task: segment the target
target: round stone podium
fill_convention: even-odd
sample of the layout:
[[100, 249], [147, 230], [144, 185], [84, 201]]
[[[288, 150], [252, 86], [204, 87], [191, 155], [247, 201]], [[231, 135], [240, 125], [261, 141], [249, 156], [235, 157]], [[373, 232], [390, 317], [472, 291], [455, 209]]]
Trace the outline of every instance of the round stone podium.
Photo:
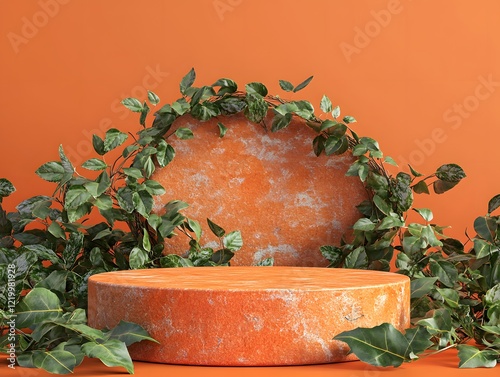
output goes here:
[[175, 364], [230, 366], [304, 365], [346, 361], [356, 359], [346, 344], [332, 339], [341, 332], [359, 327], [371, 327], [387, 322], [402, 330], [409, 327], [410, 281], [405, 275], [375, 271], [302, 267], [199, 267], [119, 271], [94, 275], [89, 278], [89, 298], [88, 313], [89, 325], [98, 328], [111, 328], [122, 320], [134, 322], [143, 326], [160, 344], [144, 341], [130, 346], [130, 354], [134, 360]]

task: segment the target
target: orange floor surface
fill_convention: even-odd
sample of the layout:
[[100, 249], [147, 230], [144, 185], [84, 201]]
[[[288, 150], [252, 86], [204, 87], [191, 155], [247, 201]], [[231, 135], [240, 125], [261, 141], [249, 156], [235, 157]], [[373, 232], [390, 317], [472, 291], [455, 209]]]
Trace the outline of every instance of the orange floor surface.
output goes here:
[[[374, 367], [359, 361], [329, 364], [301, 366], [279, 367], [214, 367], [188, 366], [135, 362], [135, 377], [189, 377], [193, 376], [214, 377], [297, 377], [301, 376], [308, 377], [328, 376], [333, 377], [380, 377], [384, 376], [397, 377], [445, 377], [449, 376], [458, 377], [472, 376], [491, 377], [500, 375], [500, 365], [494, 368], [458, 369], [458, 359], [455, 350], [449, 350], [438, 354], [431, 355], [409, 364], [405, 364], [398, 368], [384, 368]], [[73, 375], [80, 377], [94, 377], [114, 375], [127, 375], [126, 371], [122, 368], [109, 368], [103, 365], [98, 359], [86, 359], [75, 371]], [[38, 377], [55, 376], [46, 372], [18, 367], [14, 370], [8, 368], [6, 357], [2, 355], [0, 359], [0, 377]]]

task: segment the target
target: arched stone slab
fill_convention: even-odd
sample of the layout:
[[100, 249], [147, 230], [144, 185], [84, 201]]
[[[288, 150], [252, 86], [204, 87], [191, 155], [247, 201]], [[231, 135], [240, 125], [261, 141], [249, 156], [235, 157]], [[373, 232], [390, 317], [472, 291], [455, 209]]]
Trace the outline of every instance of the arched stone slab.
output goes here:
[[[301, 121], [295, 121], [286, 128], [274, 133], [248, 121], [243, 116], [223, 117], [203, 123], [187, 116], [176, 120], [173, 127], [187, 127], [193, 130], [195, 137], [189, 140], [180, 140], [173, 136], [168, 140], [176, 150], [176, 156], [171, 164], [155, 173], [153, 177], [165, 187], [166, 193], [156, 205], [157, 210], [170, 200], [178, 199], [191, 204], [185, 212], [187, 216], [200, 221], [206, 231], [204, 240], [212, 240], [212, 246], [216, 246], [205, 221], [209, 218], [229, 231], [238, 230], [242, 232], [244, 245], [232, 260], [232, 265], [252, 265], [266, 257], [274, 257], [276, 265], [314, 266], [325, 266], [327, 262], [320, 253], [319, 247], [326, 244], [339, 244], [342, 235], [347, 232], [360, 215], [355, 206], [368, 197], [359, 178], [344, 176], [354, 157], [349, 153], [339, 156], [315, 156], [312, 149], [312, 141], [317, 134]], [[181, 254], [188, 249], [186, 236], [181, 236], [168, 240], [166, 252]], [[228, 129], [225, 137], [220, 138], [217, 122], [222, 122]]]

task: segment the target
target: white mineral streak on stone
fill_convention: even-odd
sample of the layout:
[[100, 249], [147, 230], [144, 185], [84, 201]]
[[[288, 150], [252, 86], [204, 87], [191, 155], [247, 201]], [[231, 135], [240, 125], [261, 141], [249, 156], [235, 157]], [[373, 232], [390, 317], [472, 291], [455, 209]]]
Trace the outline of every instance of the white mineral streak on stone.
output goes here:
[[333, 356], [328, 343], [327, 341], [317, 334], [313, 332], [308, 331], [308, 327], [309, 325], [307, 321], [308, 320], [303, 320], [302, 322], [304, 329], [303, 328], [302, 338], [307, 340], [309, 343], [314, 342], [318, 343], [321, 347], [324, 353], [324, 355], [327, 360], [331, 360]]
[[303, 207], [316, 208], [321, 207], [320, 202], [315, 202], [313, 198], [307, 193], [303, 192], [305, 193], [298, 193], [295, 198], [294, 202], [294, 206]]
[[160, 212], [162, 208], [163, 208], [165, 204], [164, 202], [163, 195], [162, 196], [158, 195], [153, 197], [153, 212]]
[[346, 155], [341, 155], [339, 156], [335, 156], [332, 158], [328, 158], [328, 159], [325, 165], [328, 167], [332, 167], [336, 169], [342, 169], [347, 168], [348, 164], [350, 161], [348, 160]]
[[284, 254], [291, 255], [295, 258], [299, 257], [298, 251], [291, 245], [285, 244], [276, 246], [268, 245], [268, 247], [264, 249], [259, 250], [254, 253], [253, 259], [253, 263], [255, 264], [262, 260], [266, 258], [273, 257], [277, 254]]
[[181, 359], [179, 360], [186, 359], [188, 357], [188, 353], [187, 350], [181, 349], [179, 349], [177, 353], [177, 359]]
[[262, 330], [264, 326], [264, 322], [261, 318], [249, 313], [244, 313], [244, 316], [248, 323], [249, 322], [253, 326], [254, 330], [259, 331], [261, 331]]
[[234, 177], [229, 180], [229, 187], [233, 188], [239, 186], [243, 185], [242, 184], [245, 180], [245, 178], [241, 177]]
[[225, 150], [225, 148], [220, 147], [216, 147], [211, 150], [211, 153], [215, 154], [220, 155], [224, 154]]
[[190, 177], [190, 180], [194, 183], [197, 188], [204, 187], [206, 187], [210, 185], [210, 179], [207, 175], [200, 172], [197, 172]]

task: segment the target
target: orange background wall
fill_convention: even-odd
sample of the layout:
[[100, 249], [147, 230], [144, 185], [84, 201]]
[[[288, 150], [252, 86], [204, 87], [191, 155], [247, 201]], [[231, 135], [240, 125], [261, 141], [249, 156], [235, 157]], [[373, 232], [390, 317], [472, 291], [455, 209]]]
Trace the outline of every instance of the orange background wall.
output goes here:
[[447, 233], [465, 241], [464, 230], [471, 227], [475, 217], [485, 213], [487, 201], [500, 191], [498, 172], [500, 129], [500, 30], [498, 1], [374, 0], [369, 1], [311, 0], [306, 1], [230, 0], [139, 1], [123, 0], [41, 0], [2, 2], [0, 14], [0, 177], [9, 177], [19, 191], [5, 202], [10, 209], [21, 200], [35, 194], [51, 194], [53, 186], [42, 181], [33, 173], [43, 162], [57, 159], [57, 146], [61, 144], [76, 165], [92, 157], [90, 135], [114, 127], [137, 131], [137, 118], [117, 104], [123, 97], [144, 96], [146, 88], [155, 91], [164, 103], [179, 98], [178, 82], [191, 67], [197, 68], [198, 84], [210, 84], [220, 77], [230, 77], [242, 85], [250, 81], [264, 81], [273, 93], [279, 92], [278, 79], [286, 79], [296, 84], [310, 75], [314, 75], [313, 83], [295, 97], [308, 99], [318, 106], [321, 95], [326, 94], [348, 114], [357, 117], [356, 129], [359, 135], [371, 136], [380, 141], [383, 151], [403, 164], [410, 161], [417, 170], [429, 173], [443, 163], [456, 162], [464, 168], [468, 178], [444, 196], [418, 197], [417, 206], [433, 208], [437, 223], [454, 227]]

